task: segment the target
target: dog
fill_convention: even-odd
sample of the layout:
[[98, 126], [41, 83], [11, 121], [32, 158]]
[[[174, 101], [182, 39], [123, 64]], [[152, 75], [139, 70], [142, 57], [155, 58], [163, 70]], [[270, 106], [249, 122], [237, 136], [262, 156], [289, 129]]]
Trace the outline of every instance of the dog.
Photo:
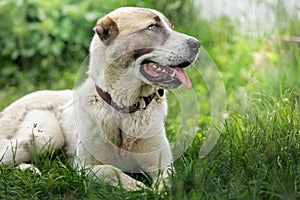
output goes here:
[[97, 21], [90, 47], [90, 57], [86, 80], [77, 88], [73, 90], [51, 91], [40, 91], [29, 94], [12, 103], [0, 113], [0, 165], [5, 166], [18, 166], [21, 170], [30, 169], [37, 173], [41, 172], [30, 163], [33, 157], [31, 150], [34, 147], [38, 153], [47, 152], [50, 148], [63, 150], [74, 167], [88, 169], [88, 174], [91, 178], [100, 179], [114, 186], [121, 186], [129, 190], [138, 190], [146, 187], [143, 183], [126, 174], [126, 172], [141, 172], [146, 173], [153, 179], [153, 185], [160, 189], [169, 184], [169, 178], [172, 171], [172, 155], [164, 127], [164, 119], [167, 113], [167, 106], [165, 90], [169, 88], [174, 89], [182, 85], [190, 89], [192, 84], [183, 68], [192, 64], [197, 57], [200, 44], [198, 40], [193, 37], [174, 31], [173, 26], [163, 14], [155, 10], [145, 8], [127, 7], [122, 7], [111, 12]]

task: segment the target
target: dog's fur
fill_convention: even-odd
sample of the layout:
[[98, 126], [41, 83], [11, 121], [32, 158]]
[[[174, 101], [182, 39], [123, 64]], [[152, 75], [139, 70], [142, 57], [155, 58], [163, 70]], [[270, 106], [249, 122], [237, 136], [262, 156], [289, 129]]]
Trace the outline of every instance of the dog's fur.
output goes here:
[[[69, 90], [59, 91], [40, 91], [27, 95], [13, 103], [0, 113], [0, 163], [5, 166], [17, 165], [22, 169], [30, 168], [39, 173], [38, 169], [28, 164], [32, 159], [31, 149], [32, 145], [41, 153], [48, 150], [49, 145], [55, 149], [63, 148], [75, 167], [91, 169], [89, 175], [95, 178], [99, 178], [113, 185], [121, 183], [124, 188], [134, 190], [146, 186], [123, 172], [144, 172], [149, 174], [155, 183], [158, 179], [167, 180], [172, 162], [172, 157], [168, 141], [166, 137], [163, 122], [167, 112], [166, 98], [161, 88], [176, 88], [182, 83], [188, 87], [192, 87], [182, 68], [192, 63], [197, 55], [200, 44], [197, 40], [191, 37], [174, 31], [170, 22], [158, 11], [142, 8], [120, 8], [99, 19], [94, 29], [95, 33], [90, 46], [90, 59], [88, 77], [80, 87], [73, 91]], [[133, 105], [139, 105], [138, 109], [132, 112], [120, 111], [105, 101], [95, 88], [100, 88], [104, 93], [109, 95], [114, 104], [122, 108], [127, 108]], [[159, 72], [152, 67], [165, 66], [167, 72]], [[145, 97], [149, 97], [151, 102], [146, 102]], [[175, 70], [177, 75], [181, 77], [174, 78]], [[165, 183], [161, 180], [160, 188]]]

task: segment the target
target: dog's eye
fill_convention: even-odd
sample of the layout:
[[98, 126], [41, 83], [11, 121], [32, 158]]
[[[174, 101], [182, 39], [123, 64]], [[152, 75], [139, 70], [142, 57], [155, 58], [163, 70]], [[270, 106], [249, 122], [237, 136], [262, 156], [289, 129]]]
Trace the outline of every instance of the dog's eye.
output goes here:
[[152, 32], [157, 32], [161, 30], [162, 27], [158, 24], [153, 24], [149, 26], [148, 29], [149, 30], [154, 31]]

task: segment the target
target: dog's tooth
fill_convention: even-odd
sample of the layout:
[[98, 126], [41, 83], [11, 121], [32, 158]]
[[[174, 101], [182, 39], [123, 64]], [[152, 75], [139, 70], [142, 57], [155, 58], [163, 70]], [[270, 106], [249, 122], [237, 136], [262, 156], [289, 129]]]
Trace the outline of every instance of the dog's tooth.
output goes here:
[[157, 67], [157, 70], [160, 71], [161, 71], [161, 69], [158, 65]]
[[173, 73], [172, 72], [171, 77], [175, 78], [176, 74], [174, 70]]
[[161, 71], [164, 73], [167, 71], [164, 69]]

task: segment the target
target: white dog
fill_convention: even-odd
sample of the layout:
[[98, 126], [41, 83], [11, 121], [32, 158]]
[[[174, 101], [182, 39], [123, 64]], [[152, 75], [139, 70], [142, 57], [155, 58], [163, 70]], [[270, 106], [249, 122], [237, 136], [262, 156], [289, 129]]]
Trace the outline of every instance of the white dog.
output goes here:
[[40, 91], [27, 95], [13, 103], [0, 113], [0, 163], [5, 166], [17, 165], [22, 169], [32, 168], [39, 173], [38, 169], [27, 163], [32, 160], [31, 148], [33, 144], [40, 154], [51, 147], [55, 149], [62, 148], [73, 163], [75, 167], [89, 168], [91, 177], [99, 178], [113, 185], [121, 185], [126, 189], [135, 190], [146, 186], [141, 182], [137, 181], [123, 172], [146, 172], [153, 178], [153, 182], [161, 181], [159, 188], [163, 186], [169, 175], [168, 170], [171, 169], [172, 157], [163, 122], [167, 112], [167, 106], [164, 88], [177, 88], [183, 83], [187, 88], [191, 88], [191, 83], [183, 68], [191, 64], [197, 56], [200, 43], [194, 38], [174, 31], [171, 24], [164, 15], [154, 10], [142, 8], [120, 8], [99, 19], [94, 29], [95, 33], [90, 46], [90, 59], [88, 77], [80, 87], [73, 91], [69, 90], [59, 91]]

